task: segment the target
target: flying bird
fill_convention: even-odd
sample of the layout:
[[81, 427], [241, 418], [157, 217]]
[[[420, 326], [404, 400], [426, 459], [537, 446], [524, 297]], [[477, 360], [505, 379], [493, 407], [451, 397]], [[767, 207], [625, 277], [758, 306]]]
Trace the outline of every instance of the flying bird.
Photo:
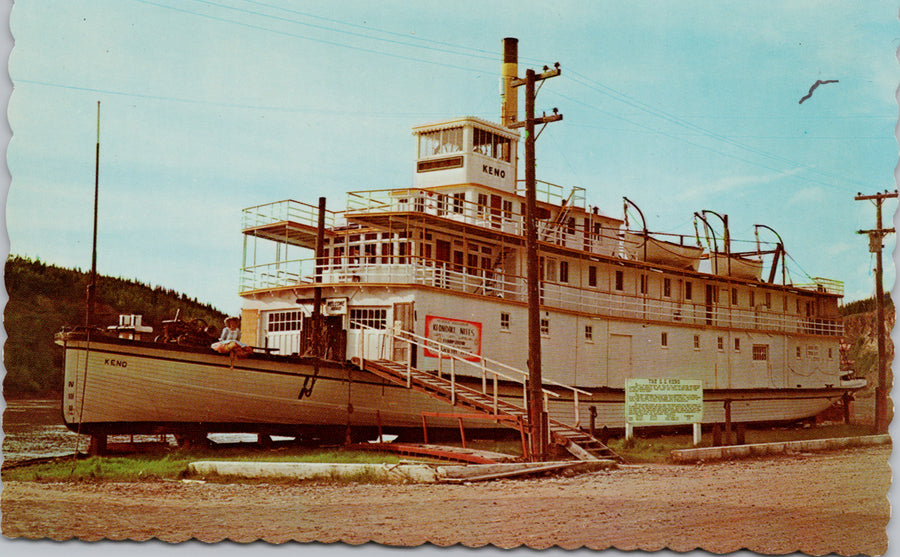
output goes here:
[[838, 83], [838, 80], [817, 80], [810, 88], [808, 94], [800, 99], [799, 104], [802, 104], [803, 102], [811, 97], [814, 91], [819, 85], [831, 83]]

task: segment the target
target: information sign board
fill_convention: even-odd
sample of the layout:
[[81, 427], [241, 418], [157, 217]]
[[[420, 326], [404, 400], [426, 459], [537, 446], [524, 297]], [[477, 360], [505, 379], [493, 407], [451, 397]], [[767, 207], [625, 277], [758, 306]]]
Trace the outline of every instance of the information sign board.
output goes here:
[[702, 380], [667, 378], [632, 378], [626, 380], [625, 400], [626, 422], [633, 426], [684, 424], [700, 423], [702, 419], [703, 399]]

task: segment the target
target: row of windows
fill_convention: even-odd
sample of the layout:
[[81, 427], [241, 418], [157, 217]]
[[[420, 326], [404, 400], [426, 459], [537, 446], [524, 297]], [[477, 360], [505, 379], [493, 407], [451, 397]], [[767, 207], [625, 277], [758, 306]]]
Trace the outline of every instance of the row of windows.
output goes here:
[[[768, 361], [769, 344], [753, 344], [752, 349], [752, 357], [754, 361]], [[509, 331], [511, 322], [510, 314], [506, 312], [500, 312], [500, 331]], [[550, 336], [550, 318], [545, 316], [540, 318], [540, 331], [542, 336]], [[818, 361], [819, 346], [815, 345], [807, 345], [807, 358], [814, 361]], [[593, 343], [593, 325], [584, 325], [584, 341]], [[666, 349], [669, 345], [668, 332], [660, 332], [660, 346]], [[699, 334], [693, 334], [693, 350], [701, 350], [701, 338]], [[717, 339], [717, 350], [722, 353], [725, 349], [725, 338], [720, 335]], [[733, 348], [735, 352], [741, 352], [741, 338], [733, 338]], [[796, 349], [796, 358], [801, 359], [802, 349], [799, 345]], [[832, 358], [832, 348], [828, 348], [828, 359]]]
[[287, 311], [273, 312], [268, 314], [267, 325], [268, 332], [295, 331], [299, 331], [302, 327], [302, 312], [299, 310], [291, 310]]
[[354, 330], [363, 328], [364, 326], [380, 330], [387, 329], [387, 308], [355, 308], [351, 307], [349, 311], [350, 329]]
[[[453, 127], [419, 134], [419, 158], [425, 157], [463, 152], [464, 148], [463, 127]], [[511, 140], [486, 130], [475, 127], [473, 137], [473, 151], [485, 156], [508, 162], [511, 160]]]

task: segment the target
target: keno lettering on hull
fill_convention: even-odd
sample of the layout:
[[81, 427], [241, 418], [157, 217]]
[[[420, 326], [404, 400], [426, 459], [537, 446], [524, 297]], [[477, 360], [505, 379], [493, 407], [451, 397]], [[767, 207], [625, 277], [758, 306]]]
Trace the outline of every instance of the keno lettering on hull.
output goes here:
[[123, 360], [106, 358], [104, 360], [104, 365], [114, 367], [126, 368], [128, 364], [127, 360]]
[[440, 343], [451, 350], [455, 349], [459, 351], [454, 353], [438, 351], [437, 347], [425, 349], [424, 354], [428, 357], [439, 357], [448, 358], [452, 355], [459, 355], [468, 361], [479, 361], [478, 357], [465, 355], [461, 353], [467, 353], [481, 356], [481, 345], [482, 323], [432, 316], [426, 316], [426, 339]]

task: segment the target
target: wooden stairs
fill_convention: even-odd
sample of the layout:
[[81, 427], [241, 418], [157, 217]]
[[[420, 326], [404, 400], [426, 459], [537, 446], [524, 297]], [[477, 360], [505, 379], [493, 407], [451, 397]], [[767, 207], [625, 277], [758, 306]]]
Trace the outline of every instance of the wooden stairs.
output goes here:
[[[361, 368], [377, 376], [396, 384], [403, 385], [453, 405], [491, 417], [497, 417], [500, 424], [521, 430], [527, 422], [527, 413], [525, 409], [500, 399], [496, 400], [490, 395], [454, 382], [447, 378], [434, 373], [409, 367], [410, 378], [407, 382], [407, 364], [384, 359], [360, 361], [354, 357], [353, 362]], [[621, 462], [623, 459], [603, 443], [586, 432], [553, 419], [549, 419], [550, 440], [564, 448], [579, 460], [613, 460]]]

